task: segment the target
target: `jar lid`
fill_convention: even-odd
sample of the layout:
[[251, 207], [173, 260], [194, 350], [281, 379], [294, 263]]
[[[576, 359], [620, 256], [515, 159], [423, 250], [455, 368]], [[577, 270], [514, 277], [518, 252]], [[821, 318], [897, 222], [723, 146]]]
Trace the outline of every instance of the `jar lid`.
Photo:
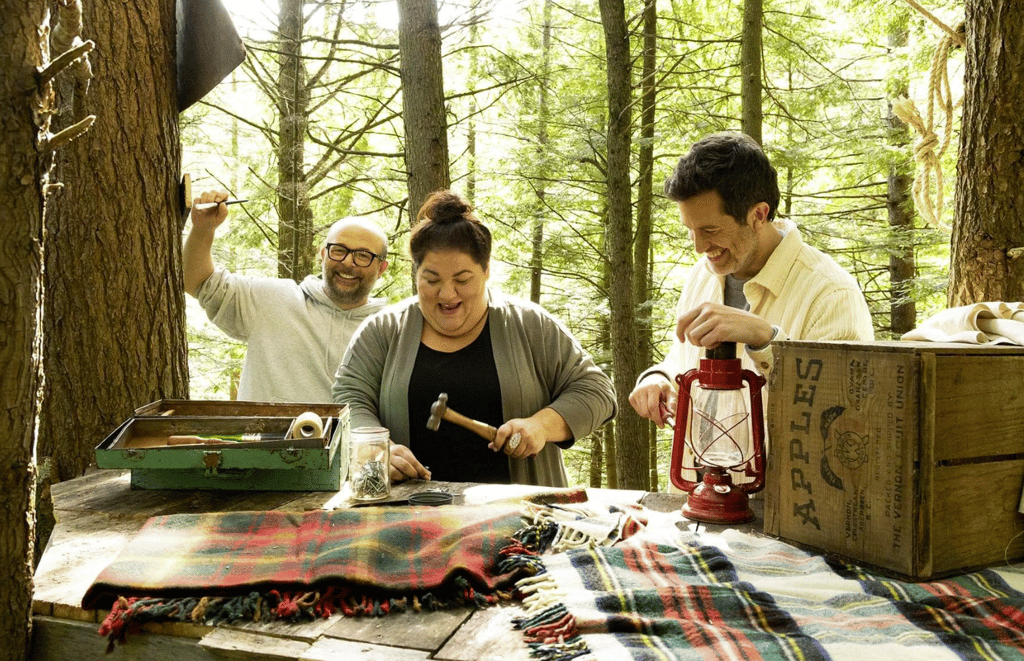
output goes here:
[[432, 490], [428, 490], [410, 495], [408, 500], [410, 505], [437, 506], [451, 504], [453, 500], [452, 494], [445, 492]]
[[378, 441], [389, 441], [389, 429], [382, 427], [359, 427], [350, 430], [350, 436], [353, 441], [363, 441], [367, 440]]

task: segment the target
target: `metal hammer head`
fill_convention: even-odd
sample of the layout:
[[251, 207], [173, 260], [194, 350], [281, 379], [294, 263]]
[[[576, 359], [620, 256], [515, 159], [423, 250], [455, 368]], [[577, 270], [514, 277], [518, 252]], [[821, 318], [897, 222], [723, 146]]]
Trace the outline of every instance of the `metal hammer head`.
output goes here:
[[436, 402], [432, 404], [430, 415], [426, 424], [427, 428], [433, 431], [437, 431], [447, 409], [447, 405], [448, 395], [445, 393], [441, 393]]

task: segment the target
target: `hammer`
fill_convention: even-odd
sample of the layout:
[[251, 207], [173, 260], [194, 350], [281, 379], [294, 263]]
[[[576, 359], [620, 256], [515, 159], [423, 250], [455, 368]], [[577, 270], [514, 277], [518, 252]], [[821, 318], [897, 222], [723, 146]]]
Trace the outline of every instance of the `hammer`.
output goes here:
[[448, 408], [447, 402], [448, 398], [447, 393], [441, 393], [436, 402], [432, 404], [430, 414], [426, 426], [429, 430], [438, 431], [442, 418], [468, 429], [486, 439], [493, 442], [497, 432], [496, 428], [487, 424], [471, 419]]

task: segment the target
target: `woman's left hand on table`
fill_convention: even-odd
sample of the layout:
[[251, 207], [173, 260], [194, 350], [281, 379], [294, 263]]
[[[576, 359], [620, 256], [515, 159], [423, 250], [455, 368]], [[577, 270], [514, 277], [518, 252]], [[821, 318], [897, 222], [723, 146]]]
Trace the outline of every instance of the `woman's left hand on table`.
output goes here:
[[401, 444], [391, 443], [390, 448], [390, 477], [392, 484], [410, 479], [420, 479], [429, 481], [431, 477], [430, 471], [420, 463], [409, 448]]

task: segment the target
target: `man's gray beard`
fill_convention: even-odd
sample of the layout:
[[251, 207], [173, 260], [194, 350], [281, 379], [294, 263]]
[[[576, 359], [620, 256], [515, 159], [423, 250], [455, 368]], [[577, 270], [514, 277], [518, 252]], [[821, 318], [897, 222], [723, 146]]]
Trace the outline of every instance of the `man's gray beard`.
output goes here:
[[341, 305], [351, 305], [357, 303], [367, 297], [372, 289], [373, 283], [367, 283], [362, 279], [360, 279], [360, 285], [356, 289], [344, 291], [337, 288], [332, 279], [327, 279], [326, 286], [328, 296], [334, 303]]

